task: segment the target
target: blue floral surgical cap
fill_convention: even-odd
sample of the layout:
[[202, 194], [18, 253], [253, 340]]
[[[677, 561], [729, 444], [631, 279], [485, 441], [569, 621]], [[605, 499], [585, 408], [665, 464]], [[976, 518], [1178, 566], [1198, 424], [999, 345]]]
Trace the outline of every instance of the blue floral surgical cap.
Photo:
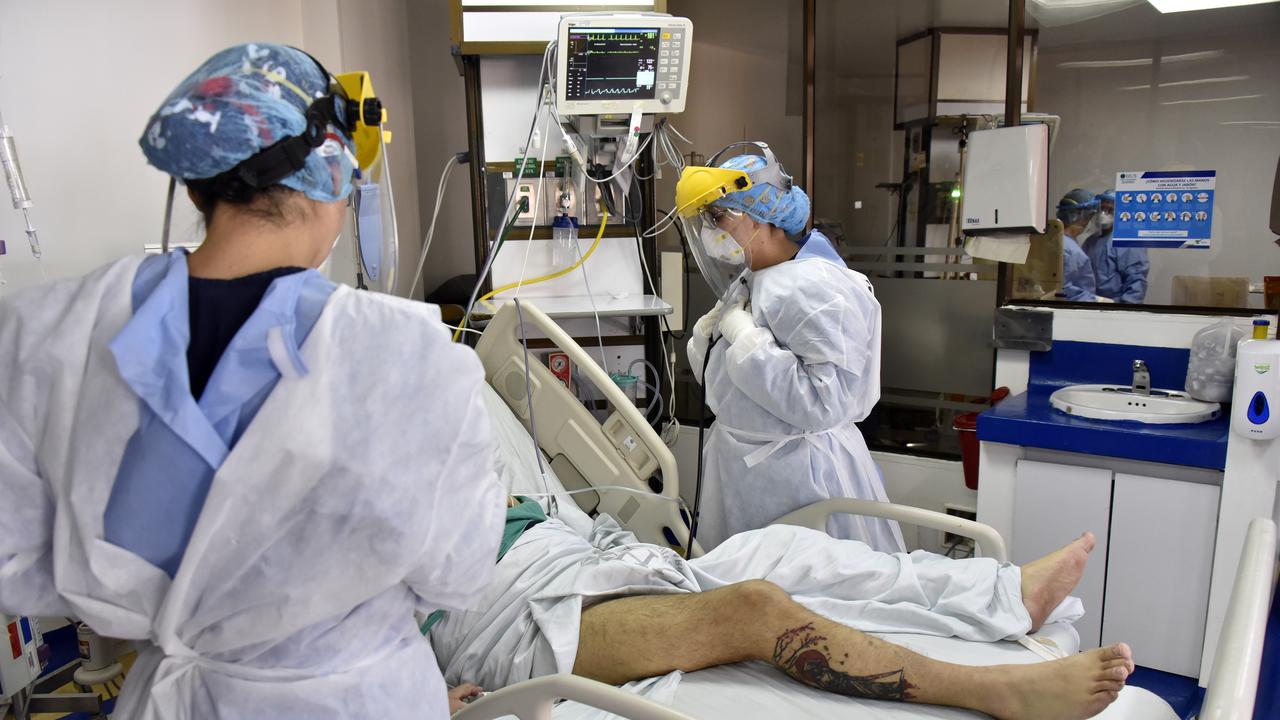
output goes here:
[[[139, 143], [150, 165], [183, 181], [215, 177], [283, 138], [304, 134], [308, 105], [329, 92], [329, 79], [312, 58], [297, 49], [275, 44], [247, 44], [229, 48], [214, 55], [178, 85], [151, 118]], [[356, 164], [350, 140], [330, 124], [324, 143], [310, 152], [303, 168], [279, 182], [318, 201], [333, 202], [347, 198]]]
[[[769, 184], [755, 183], [747, 190], [731, 193], [716, 201], [714, 205], [742, 211], [759, 221], [774, 225], [793, 235], [802, 232], [807, 222], [810, 211], [810, 201], [806, 193], [798, 187], [793, 186], [789, 192]], [[745, 154], [733, 157], [721, 164], [722, 168], [742, 170], [750, 174], [766, 167], [766, 160], [760, 155]]]

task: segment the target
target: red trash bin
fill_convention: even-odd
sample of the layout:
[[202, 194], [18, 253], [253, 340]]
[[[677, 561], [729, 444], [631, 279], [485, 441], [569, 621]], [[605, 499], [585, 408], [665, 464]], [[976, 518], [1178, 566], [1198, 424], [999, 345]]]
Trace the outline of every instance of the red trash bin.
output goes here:
[[[977, 429], [979, 412], [971, 412], [957, 415], [953, 422], [953, 428], [959, 435], [961, 446], [962, 463], [966, 487], [973, 490], [978, 490], [979, 472], [979, 440], [977, 436]], [[992, 407], [1008, 396], [1010, 392], [1007, 387], [1001, 387], [992, 392], [991, 399]]]

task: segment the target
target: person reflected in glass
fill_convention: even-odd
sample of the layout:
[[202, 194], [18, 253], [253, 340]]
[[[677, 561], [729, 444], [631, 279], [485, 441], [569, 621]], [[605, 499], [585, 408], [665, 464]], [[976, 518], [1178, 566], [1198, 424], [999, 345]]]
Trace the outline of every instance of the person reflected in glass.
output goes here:
[[1112, 236], [1114, 225], [1115, 189], [1107, 189], [1095, 197], [1099, 204], [1098, 221], [1098, 234], [1086, 239], [1082, 246], [1092, 265], [1095, 281], [1095, 292], [1098, 297], [1120, 303], [1139, 304], [1143, 302], [1147, 291], [1150, 262], [1145, 248], [1115, 246]]
[[1094, 302], [1099, 300], [1096, 290], [1096, 281], [1091, 260], [1082, 247], [1083, 242], [1099, 232], [1099, 202], [1092, 192], [1078, 188], [1066, 194], [1060, 201], [1056, 209], [1057, 217], [1064, 225], [1063, 246], [1062, 299], [1075, 302]]

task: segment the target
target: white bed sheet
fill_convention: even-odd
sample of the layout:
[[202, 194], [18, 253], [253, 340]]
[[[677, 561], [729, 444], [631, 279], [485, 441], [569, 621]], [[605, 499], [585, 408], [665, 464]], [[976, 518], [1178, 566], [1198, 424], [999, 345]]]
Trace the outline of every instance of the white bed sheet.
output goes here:
[[[845, 720], [904, 720], [908, 718], [936, 718], [957, 719], [986, 717], [977, 713], [955, 709], [846, 698], [804, 687], [764, 663], [742, 663], [627, 684], [626, 688], [700, 719], [841, 718]], [[558, 518], [585, 536], [593, 523], [567, 493], [544, 457], [545, 478], [539, 474], [534, 444], [528, 432], [493, 389], [485, 385], [484, 396], [497, 442], [497, 469], [502, 482], [513, 494], [552, 493], [558, 497]], [[981, 643], [922, 635], [888, 634], [880, 637], [930, 657], [959, 664], [984, 665], [1037, 662], [1041, 658], [1014, 642]], [[1119, 701], [1100, 717], [1133, 720], [1177, 720], [1173, 710], [1157, 696], [1139, 688], [1126, 688]], [[553, 716], [560, 720], [602, 720], [612, 715], [569, 702], [558, 705]], [[1069, 626], [1058, 629], [1049, 626], [1044, 633], [1068, 654], [1078, 651], [1078, 637]], [[549, 501], [540, 499], [545, 509]]]

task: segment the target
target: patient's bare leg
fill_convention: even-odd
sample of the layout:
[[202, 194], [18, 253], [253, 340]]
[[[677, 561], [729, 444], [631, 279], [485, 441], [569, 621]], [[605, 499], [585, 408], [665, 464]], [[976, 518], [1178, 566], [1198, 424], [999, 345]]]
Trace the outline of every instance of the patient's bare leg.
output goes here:
[[1021, 568], [1022, 580], [1021, 587], [1024, 604], [1032, 620], [1032, 631], [1038, 630], [1056, 607], [1066, 598], [1079, 582], [1083, 574], [1087, 560], [1095, 545], [1095, 539], [1092, 533], [1086, 532], [1081, 537], [1060, 549]]
[[1001, 719], [1071, 720], [1092, 717], [1114, 701], [1133, 665], [1127, 645], [1112, 646], [1050, 663], [976, 668], [938, 662], [818, 616], [792, 600], [778, 587], [765, 581], [749, 581], [704, 593], [632, 597], [605, 602], [583, 611], [575, 674], [615, 684], [678, 670], [690, 671], [746, 660], [768, 661], [800, 682], [824, 690], [857, 697], [948, 705], [980, 710]]

